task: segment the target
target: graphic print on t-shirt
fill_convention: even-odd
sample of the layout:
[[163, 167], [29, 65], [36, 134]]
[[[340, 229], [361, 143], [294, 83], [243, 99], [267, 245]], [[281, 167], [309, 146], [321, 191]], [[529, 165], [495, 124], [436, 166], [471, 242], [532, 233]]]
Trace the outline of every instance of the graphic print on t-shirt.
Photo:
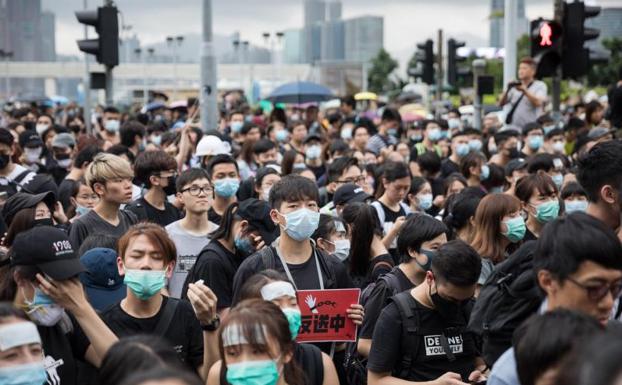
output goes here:
[[57, 370], [57, 368], [64, 364], [63, 359], [55, 360], [51, 355], [45, 355], [44, 362], [44, 366], [47, 373], [47, 385], [61, 385], [61, 380]]
[[[445, 355], [445, 351], [442, 345], [441, 339], [441, 335], [426, 335], [424, 337], [426, 356], [430, 357], [433, 356]], [[447, 341], [451, 350], [453, 354], [463, 353], [463, 341], [461, 335], [455, 335], [457, 336], [447, 337]]]

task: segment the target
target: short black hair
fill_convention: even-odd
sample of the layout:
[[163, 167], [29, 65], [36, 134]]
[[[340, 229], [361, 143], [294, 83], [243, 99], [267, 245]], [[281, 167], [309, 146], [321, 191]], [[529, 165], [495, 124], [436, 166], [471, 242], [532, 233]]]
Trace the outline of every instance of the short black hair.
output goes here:
[[397, 248], [402, 262], [407, 262], [411, 260], [411, 256], [409, 254], [409, 250], [413, 250], [419, 253], [423, 242], [429, 241], [444, 233], [447, 233], [447, 227], [440, 221], [430, 216], [422, 214], [413, 214], [404, 222], [397, 239]]
[[392, 182], [398, 179], [401, 179], [406, 177], [410, 177], [410, 172], [406, 164], [401, 162], [386, 161], [382, 167], [382, 178], [386, 179], [388, 182]]
[[622, 142], [615, 140], [597, 143], [586, 155], [579, 159], [577, 178], [579, 182], [585, 190], [590, 201], [597, 202], [600, 198], [600, 191], [603, 186], [608, 184], [618, 191], [622, 188]]
[[319, 203], [319, 194], [318, 189], [314, 182], [307, 178], [297, 175], [290, 174], [290, 175], [285, 176], [271, 188], [270, 193], [269, 200], [271, 208], [278, 210], [283, 202], [290, 202], [310, 199]]
[[346, 96], [341, 98], [341, 103], [349, 106], [353, 108], [354, 109], [356, 105], [356, 101], [353, 95], [348, 95]]
[[531, 122], [526, 124], [525, 124], [522, 129], [522, 133], [525, 137], [526, 136], [530, 133], [529, 132], [542, 128], [540, 124], [537, 122]]
[[266, 138], [262, 138], [253, 144], [252, 150], [255, 155], [256, 155], [267, 152], [271, 150], [276, 148], [276, 145], [270, 140]]
[[177, 169], [177, 162], [172, 156], [161, 150], [157, 151], [147, 151], [140, 153], [136, 158], [134, 165], [135, 179], [144, 184], [146, 188], [151, 188], [150, 176], [166, 171]]
[[562, 129], [558, 128], [554, 128], [547, 133], [545, 135], [545, 139], [548, 140], [555, 136], [557, 136], [564, 135], [564, 131]]
[[585, 314], [565, 309], [556, 309], [549, 312], [532, 316], [517, 328], [514, 334], [514, 345], [517, 372], [521, 385], [534, 385], [537, 379], [549, 369], [554, 367], [568, 355], [573, 348], [580, 345], [603, 330], [597, 320]]
[[549, 172], [555, 168], [553, 160], [554, 159], [553, 155], [546, 153], [539, 153], [532, 156], [527, 163], [527, 172], [530, 174], [534, 174], [541, 170], [545, 172]]
[[442, 162], [438, 154], [434, 151], [427, 151], [417, 157], [417, 163], [421, 169], [426, 171], [431, 174], [434, 174], [440, 171]]
[[4, 144], [10, 147], [14, 144], [14, 138], [10, 131], [4, 128], [0, 128], [0, 143]]
[[135, 157], [133, 153], [131, 152], [127, 146], [120, 144], [116, 144], [118, 145], [114, 145], [107, 150], [106, 153], [108, 153], [119, 156], [126, 155], [132, 165], [134, 163]]
[[392, 121], [401, 122], [401, 116], [397, 110], [398, 109], [392, 108], [385, 108], [383, 112], [381, 117], [381, 121]]
[[278, 171], [272, 167], [262, 167], [257, 170], [257, 171], [255, 175], [255, 180], [254, 182], [255, 186], [260, 187], [262, 183], [264, 178], [268, 175], [280, 175]]
[[502, 145], [504, 143], [511, 138], [517, 138], [520, 134], [516, 131], [511, 129], [507, 129], [499, 132], [494, 135], [494, 140], [497, 146], [499, 149]]
[[77, 154], [73, 162], [73, 167], [78, 168], [83, 167], [87, 162], [87, 164], [91, 163], [96, 155], [102, 152], [101, 148], [95, 145], [89, 145], [77, 153]]
[[110, 249], [117, 250], [117, 244], [118, 238], [107, 234], [99, 234], [95, 233], [86, 237], [80, 246], [78, 250], [78, 255], [81, 256], [88, 251], [95, 248], [106, 248]]
[[609, 269], [615, 269], [622, 270], [622, 245], [614, 232], [599, 220], [585, 213], [577, 212], [563, 217], [559, 217], [545, 226], [537, 243], [534, 255], [534, 269], [536, 273], [542, 270], [548, 271], [560, 282], [564, 280], [579, 269], [581, 264], [587, 261], [591, 261]]
[[197, 180], [201, 179], [205, 179], [210, 180], [209, 175], [205, 169], [199, 168], [190, 168], [179, 175], [176, 180], [176, 191], [179, 192], [186, 186]]
[[448, 283], [460, 287], [468, 287], [476, 284], [480, 276], [482, 264], [480, 255], [469, 245], [461, 240], [453, 240], [441, 246], [438, 250], [436, 255], [432, 260], [432, 271], [436, 280], [441, 283]]
[[120, 112], [116, 107], [112, 106], [108, 106], [104, 108], [103, 112], [106, 113], [120, 113]]
[[580, 184], [576, 182], [571, 182], [566, 184], [562, 190], [560, 195], [561, 199], [565, 199], [573, 195], [581, 195], [586, 197], [587, 199], [587, 195], [586, 192]]
[[125, 146], [130, 147], [134, 146], [135, 142], [135, 136], [145, 137], [146, 130], [145, 126], [141, 123], [137, 121], [128, 121], [122, 125], [119, 132], [120, 138], [120, 143]]
[[219, 164], [227, 164], [227, 163], [235, 165], [236, 170], [239, 174], [239, 169], [238, 165], [236, 161], [232, 156], [225, 154], [218, 154], [211, 159], [207, 165], [206, 169], [210, 177], [210, 180], [212, 180], [214, 167]]
[[353, 157], [346, 156], [335, 159], [328, 167], [328, 181], [329, 183], [338, 181], [343, 173], [352, 166], [356, 166], [360, 168], [358, 165], [358, 160]]
[[470, 168], [475, 167], [479, 165], [482, 166], [486, 164], [486, 160], [485, 156], [478, 152], [473, 151], [469, 153], [464, 157], [461, 160], [459, 165], [461, 174], [466, 178], [471, 178]]

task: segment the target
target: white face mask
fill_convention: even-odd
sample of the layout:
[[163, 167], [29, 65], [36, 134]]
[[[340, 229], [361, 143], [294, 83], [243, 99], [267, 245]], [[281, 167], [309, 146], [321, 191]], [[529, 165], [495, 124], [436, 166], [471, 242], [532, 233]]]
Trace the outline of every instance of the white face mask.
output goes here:
[[64, 168], [68, 168], [71, 166], [72, 162], [72, 161], [70, 158], [68, 159], [57, 160], [59, 167]]
[[269, 187], [264, 188], [262, 192], [264, 202], [265, 201], [269, 201], [269, 196], [272, 186], [267, 186]]
[[26, 163], [31, 164], [36, 163], [39, 159], [41, 155], [42, 151], [42, 147], [39, 147], [35, 148], [26, 148], [24, 149], [24, 153], [26, 161]]
[[49, 125], [47, 124], [36, 124], [35, 128], [37, 133], [40, 135], [41, 135], [48, 129]]
[[333, 253], [339, 260], [344, 261], [348, 258], [350, 252], [351, 244], [350, 245], [350, 240], [346, 239], [342, 239], [344, 240], [338, 240], [334, 241], [335, 248], [335, 252]]

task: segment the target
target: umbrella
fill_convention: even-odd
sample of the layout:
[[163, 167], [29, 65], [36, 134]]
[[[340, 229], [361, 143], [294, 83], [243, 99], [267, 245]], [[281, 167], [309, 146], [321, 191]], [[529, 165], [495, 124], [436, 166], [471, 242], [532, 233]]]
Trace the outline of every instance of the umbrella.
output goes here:
[[405, 102], [421, 100], [422, 96], [419, 94], [415, 92], [411, 91], [404, 91], [406, 92], [402, 92], [397, 98], [397, 102]]
[[371, 100], [373, 101], [377, 100], [377, 94], [376, 94], [372, 92], [360, 92], [354, 95], [354, 99], [357, 101], [367, 100]]
[[51, 98], [52, 102], [53, 102], [58, 105], [65, 105], [69, 103], [69, 101], [67, 97], [56, 95], [58, 96], [52, 96]]
[[319, 84], [308, 82], [292, 82], [280, 86], [271, 92], [267, 99], [276, 103], [295, 103], [300, 104], [305, 103], [322, 101], [332, 99], [334, 96], [331, 90]]
[[169, 104], [169, 109], [176, 109], [181, 108], [186, 109], [187, 107], [187, 101], [185, 100], [178, 100]]
[[156, 102], [152, 102], [143, 107], [144, 110], [148, 112], [149, 111], [151, 111], [156, 110], [161, 108], [165, 108], [166, 106], [163, 102], [155, 101]]

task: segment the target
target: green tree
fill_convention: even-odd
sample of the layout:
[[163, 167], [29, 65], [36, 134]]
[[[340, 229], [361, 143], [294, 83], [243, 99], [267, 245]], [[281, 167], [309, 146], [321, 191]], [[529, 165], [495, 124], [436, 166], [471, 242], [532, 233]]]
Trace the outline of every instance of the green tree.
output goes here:
[[597, 86], [606, 86], [610, 85], [617, 80], [617, 73], [622, 64], [622, 38], [614, 37], [612, 38], [607, 38], [603, 39], [602, 44], [609, 52], [610, 58], [604, 63], [596, 64], [591, 66], [587, 76], [588, 85], [592, 87]]
[[390, 79], [390, 75], [398, 68], [398, 62], [390, 56], [390, 55], [385, 49], [381, 49], [371, 62], [372, 66], [368, 74], [368, 86], [371, 91], [378, 93], [386, 92], [394, 89], [396, 83]]

